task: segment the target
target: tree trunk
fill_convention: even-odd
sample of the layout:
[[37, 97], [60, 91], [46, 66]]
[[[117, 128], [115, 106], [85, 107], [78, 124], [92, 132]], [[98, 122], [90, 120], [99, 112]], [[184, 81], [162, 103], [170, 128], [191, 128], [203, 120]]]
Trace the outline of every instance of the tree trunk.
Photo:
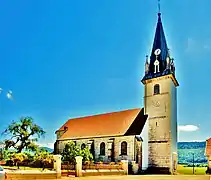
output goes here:
[[43, 172], [45, 168], [45, 162], [43, 162]]

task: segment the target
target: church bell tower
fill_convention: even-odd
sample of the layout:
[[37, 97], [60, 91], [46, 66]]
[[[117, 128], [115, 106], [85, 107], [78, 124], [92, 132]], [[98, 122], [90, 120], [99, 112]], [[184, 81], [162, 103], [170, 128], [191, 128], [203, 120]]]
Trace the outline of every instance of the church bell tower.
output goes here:
[[174, 60], [171, 56], [166, 41], [161, 19], [161, 14], [159, 11], [157, 25], [152, 49], [151, 56], [146, 56], [145, 69], [145, 74], [142, 80], [145, 89], [144, 92], [144, 104], [145, 112], [148, 116], [147, 124], [148, 126], [148, 171], [153, 172], [171, 173], [175, 171], [177, 162], [176, 163], [177, 143], [177, 87], [179, 85], [176, 79], [175, 73], [175, 69]]

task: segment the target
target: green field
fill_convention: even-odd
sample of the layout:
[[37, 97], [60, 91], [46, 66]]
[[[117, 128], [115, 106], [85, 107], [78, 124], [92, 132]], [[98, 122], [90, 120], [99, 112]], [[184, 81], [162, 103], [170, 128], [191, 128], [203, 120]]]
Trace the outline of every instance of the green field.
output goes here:
[[[182, 165], [178, 165], [177, 172], [178, 174], [191, 175], [193, 174], [193, 167], [186, 167]], [[197, 175], [202, 175], [206, 174], [207, 167], [194, 167], [194, 174]]]

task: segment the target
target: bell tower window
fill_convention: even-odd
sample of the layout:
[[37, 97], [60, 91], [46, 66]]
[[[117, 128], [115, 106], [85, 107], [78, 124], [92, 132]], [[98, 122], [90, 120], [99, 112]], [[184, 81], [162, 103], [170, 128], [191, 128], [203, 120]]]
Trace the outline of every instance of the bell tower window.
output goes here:
[[157, 85], [154, 85], [154, 95], [159, 94], [160, 94], [160, 88], [159, 84], [155, 84]]
[[154, 73], [156, 73], [160, 72], [159, 67], [159, 62], [156, 58], [156, 61], [154, 63]]

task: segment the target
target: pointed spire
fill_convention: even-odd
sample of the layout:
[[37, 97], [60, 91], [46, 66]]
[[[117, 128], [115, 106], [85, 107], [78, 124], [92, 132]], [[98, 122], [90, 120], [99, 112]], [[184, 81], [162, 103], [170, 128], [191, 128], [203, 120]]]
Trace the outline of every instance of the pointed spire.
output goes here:
[[175, 77], [175, 68], [174, 61], [171, 57], [170, 55], [170, 51], [168, 48], [164, 32], [161, 17], [160, 4], [160, 0], [158, 0], [158, 14], [157, 12], [158, 18], [157, 23], [154, 40], [152, 49], [151, 54], [149, 58], [149, 62], [148, 63], [148, 58], [146, 58], [145, 67], [145, 74], [141, 81], [142, 81], [143, 84], [145, 84], [147, 80], [171, 74], [173, 75], [175, 85], [177, 86], [179, 85]]
[[159, 11], [158, 14], [158, 18], [156, 30], [155, 34], [154, 41], [151, 54], [150, 61], [149, 71], [152, 72], [154, 72], [154, 62], [156, 59], [155, 51], [158, 49], [160, 49], [160, 53], [157, 58], [159, 62], [160, 66], [160, 72], [163, 72], [165, 70], [166, 66], [166, 60], [168, 53], [168, 49], [166, 40], [163, 28], [161, 17], [161, 13]]

